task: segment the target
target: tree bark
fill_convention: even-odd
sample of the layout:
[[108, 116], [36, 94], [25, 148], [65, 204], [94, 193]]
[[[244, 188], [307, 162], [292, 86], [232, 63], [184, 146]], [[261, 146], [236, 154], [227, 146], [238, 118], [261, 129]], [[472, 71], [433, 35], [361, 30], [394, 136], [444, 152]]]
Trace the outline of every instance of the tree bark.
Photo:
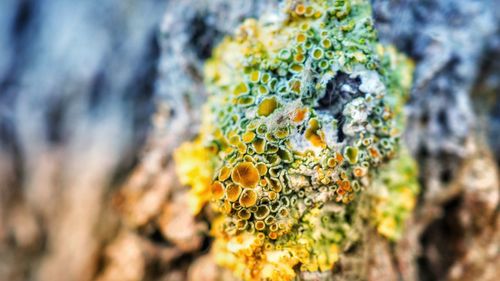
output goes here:
[[[193, 138], [199, 126], [201, 107], [207, 95], [203, 85], [203, 63], [211, 54], [212, 48], [246, 18], [256, 17], [279, 6], [278, 0], [237, 0], [127, 1], [0, 0], [0, 280], [234, 280], [230, 273], [216, 266], [210, 256], [209, 211], [194, 217], [187, 212], [187, 187], [181, 185], [176, 178], [171, 152], [182, 142]], [[375, 22], [382, 42], [394, 45], [413, 59], [416, 65], [413, 88], [407, 108], [408, 122], [405, 139], [419, 165], [419, 179], [422, 189], [417, 206], [402, 239], [395, 243], [388, 242], [369, 229], [363, 232], [362, 243], [343, 255], [332, 272], [300, 277], [305, 280], [497, 280], [500, 273], [500, 188], [498, 168], [500, 157], [500, 7], [499, 1], [442, 0], [434, 1], [393, 0], [387, 1], [372, 0]]]

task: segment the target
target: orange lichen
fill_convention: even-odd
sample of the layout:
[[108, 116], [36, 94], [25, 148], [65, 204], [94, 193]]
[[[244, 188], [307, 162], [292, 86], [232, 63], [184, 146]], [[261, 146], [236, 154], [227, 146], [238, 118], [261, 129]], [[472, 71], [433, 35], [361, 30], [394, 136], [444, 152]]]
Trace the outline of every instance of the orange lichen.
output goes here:
[[353, 173], [355, 177], [363, 177], [366, 173], [366, 168], [361, 167], [357, 167], [353, 169]]
[[218, 177], [220, 181], [224, 181], [229, 178], [231, 173], [231, 169], [225, 166], [223, 166], [219, 172], [219, 176]]
[[266, 174], [268, 170], [268, 169], [265, 163], [264, 163], [261, 162], [256, 164], [256, 167], [258, 171], [260, 176], [262, 176], [266, 175]]
[[341, 153], [337, 152], [335, 154], [335, 158], [337, 162], [338, 163], [342, 163], [344, 159], [344, 158]]
[[306, 11], [306, 7], [302, 4], [298, 4], [295, 9], [295, 13], [298, 15], [303, 15]]
[[215, 181], [212, 185], [211, 192], [212, 190], [212, 197], [217, 200], [221, 199], [224, 195], [224, 186], [221, 182], [217, 181]]
[[296, 38], [296, 42], [298, 43], [302, 43], [306, 41], [307, 40], [307, 36], [303, 33], [298, 33], [300, 34], [297, 34]]
[[256, 221], [255, 224], [255, 229], [259, 231], [263, 230], [265, 227], [266, 226], [264, 222], [262, 221]]
[[245, 189], [242, 193], [240, 198], [239, 201], [240, 205], [246, 208], [251, 207], [255, 205], [257, 201], [257, 195], [255, 191], [250, 189]]
[[239, 185], [235, 184], [229, 184], [226, 188], [226, 195], [227, 199], [231, 202], [233, 202], [237, 201], [241, 193], [241, 188]]
[[257, 184], [260, 178], [258, 169], [255, 167], [253, 163], [249, 162], [244, 162], [237, 164], [237, 165], [233, 170], [231, 176], [232, 180], [237, 183], [242, 185], [244, 187], [250, 188], [254, 188]]
[[380, 156], [380, 152], [374, 147], [369, 147], [368, 150], [370, 154], [371, 157], [375, 158], [379, 158]]
[[295, 111], [293, 116], [292, 121], [298, 123], [302, 122], [305, 118], [308, 110], [306, 109], [308, 108], [300, 108]]
[[319, 126], [319, 123], [317, 119], [311, 119], [309, 122], [309, 127], [306, 129], [305, 136], [314, 146], [320, 147], [324, 147], [325, 145], [324, 139], [324, 135]]
[[272, 201], [276, 200], [278, 197], [278, 193], [273, 191], [270, 191], [267, 195], [268, 198]]

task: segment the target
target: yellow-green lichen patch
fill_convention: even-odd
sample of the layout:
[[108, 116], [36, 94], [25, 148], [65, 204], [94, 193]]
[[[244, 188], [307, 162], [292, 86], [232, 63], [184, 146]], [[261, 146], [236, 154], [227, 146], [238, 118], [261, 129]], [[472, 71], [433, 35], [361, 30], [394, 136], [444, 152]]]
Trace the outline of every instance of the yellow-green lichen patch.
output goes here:
[[234, 94], [236, 95], [240, 95], [249, 93], [249, 88], [247, 84], [242, 82], [243, 83], [239, 83], [234, 89]]
[[254, 140], [252, 144], [256, 153], [260, 154], [264, 153], [265, 149], [265, 144], [266, 144], [264, 139], [258, 138]]
[[358, 161], [358, 148], [354, 147], [347, 146], [345, 150], [345, 156], [347, 160], [348, 160], [350, 164], [356, 164]]
[[[186, 156], [194, 155], [210, 164], [202, 173], [210, 173], [202, 179], [196, 177], [202, 166], [191, 163], [191, 158], [179, 157], [184, 178], [188, 174], [195, 178], [182, 181], [192, 187], [192, 197], [198, 210], [212, 198], [212, 209], [221, 215], [211, 223], [214, 240], [213, 251], [218, 263], [229, 268], [240, 278], [246, 280], [293, 280], [299, 271], [326, 271], [332, 268], [346, 245], [356, 240], [353, 218], [368, 213], [373, 226], [385, 237], [395, 240], [407, 215], [415, 192], [403, 187], [401, 179], [396, 180], [382, 170], [395, 157], [397, 161], [402, 145], [398, 137], [404, 128], [403, 104], [407, 96], [411, 81], [412, 64], [392, 48], [378, 45], [368, 0], [363, 0], [284, 0], [281, 11], [275, 11], [274, 15], [285, 20], [247, 19], [236, 31], [234, 36], [228, 36], [213, 51], [213, 56], [205, 64], [205, 78], [210, 96], [207, 102], [209, 113], [203, 116], [204, 125], [197, 146], [185, 146], [193, 151], [184, 151]], [[370, 205], [370, 213], [357, 211]], [[205, 144], [206, 151], [193, 153]], [[369, 193], [369, 200], [360, 202]], [[388, 200], [387, 193], [396, 201]], [[384, 181], [376, 181], [380, 175]]]
[[272, 97], [274, 98], [269, 98], [265, 99], [259, 104], [258, 109], [258, 115], [263, 116], [268, 116], [274, 112], [278, 105], [278, 103], [276, 100], [276, 98]]
[[379, 233], [389, 239], [394, 240], [400, 238], [404, 230], [405, 222], [410, 216], [416, 202], [418, 192], [417, 171], [415, 161], [411, 158], [406, 149], [402, 149], [398, 157], [380, 170], [380, 174], [375, 180], [373, 189], [369, 192], [371, 199], [371, 218]]

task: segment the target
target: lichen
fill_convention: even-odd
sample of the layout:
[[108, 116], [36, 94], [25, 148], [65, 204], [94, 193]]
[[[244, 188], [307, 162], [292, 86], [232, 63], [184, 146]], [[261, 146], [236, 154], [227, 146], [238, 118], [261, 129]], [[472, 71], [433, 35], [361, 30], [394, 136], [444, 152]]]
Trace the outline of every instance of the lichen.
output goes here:
[[405, 223], [409, 217], [416, 203], [416, 195], [418, 194], [417, 169], [413, 160], [405, 148], [401, 148], [398, 157], [388, 163], [388, 165], [382, 167], [376, 177], [375, 176], [368, 192], [370, 196], [370, 203], [372, 204], [371, 219], [379, 233], [390, 240], [396, 240], [400, 238], [403, 232]]
[[[215, 238], [212, 249], [219, 264], [231, 269], [236, 275], [245, 280], [291, 280], [296, 276], [297, 270], [310, 272], [331, 270], [347, 241], [354, 241], [357, 235], [353, 222], [360, 208], [359, 194], [369, 194], [370, 217], [381, 234], [395, 240], [414, 203], [416, 184], [413, 180], [406, 186], [404, 181], [415, 176], [411, 158], [407, 155], [398, 156], [402, 145], [399, 137], [404, 125], [403, 107], [411, 81], [412, 63], [393, 49], [378, 44], [368, 1], [331, 0], [289, 1], [283, 3], [282, 11], [256, 19], [247, 19], [233, 35], [226, 37], [215, 50], [205, 66], [206, 85], [210, 94], [203, 117], [203, 130], [194, 143], [182, 145], [176, 156], [181, 182], [192, 186], [193, 211], [198, 212], [208, 200], [212, 201], [211, 208], [220, 214], [212, 223], [212, 234]], [[391, 178], [399, 166], [401, 162], [408, 178]], [[383, 166], [392, 159], [396, 159], [388, 166]], [[210, 170], [210, 180], [205, 176]]]

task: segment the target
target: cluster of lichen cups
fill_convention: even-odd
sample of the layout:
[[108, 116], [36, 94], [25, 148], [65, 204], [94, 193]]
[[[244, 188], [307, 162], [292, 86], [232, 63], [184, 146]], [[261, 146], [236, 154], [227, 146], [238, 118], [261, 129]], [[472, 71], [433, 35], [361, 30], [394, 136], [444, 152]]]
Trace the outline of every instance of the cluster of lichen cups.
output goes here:
[[[197, 187], [194, 210], [199, 210], [208, 201], [213, 201], [212, 208], [222, 214], [212, 223], [212, 234], [216, 237], [213, 248], [217, 261], [232, 270], [241, 278], [247, 280], [291, 280], [296, 274], [295, 266], [299, 264], [301, 271], [325, 271], [331, 269], [338, 257], [344, 241], [355, 234], [351, 221], [356, 209], [356, 193], [369, 188], [371, 180], [378, 167], [396, 155], [399, 149], [400, 110], [392, 107], [402, 106], [411, 78], [411, 67], [405, 59], [377, 45], [369, 4], [364, 1], [301, 1], [291, 0], [284, 3], [282, 18], [278, 21], [270, 22], [265, 19], [245, 21], [234, 36], [226, 38], [214, 51], [213, 58], [206, 63], [206, 84], [211, 95], [208, 99], [203, 131], [195, 142], [181, 147], [175, 155], [184, 183]], [[210, 172], [213, 178], [191, 176], [199, 169]], [[202, 156], [193, 156], [192, 150], [200, 149]], [[191, 177], [185, 176], [187, 170]]]

